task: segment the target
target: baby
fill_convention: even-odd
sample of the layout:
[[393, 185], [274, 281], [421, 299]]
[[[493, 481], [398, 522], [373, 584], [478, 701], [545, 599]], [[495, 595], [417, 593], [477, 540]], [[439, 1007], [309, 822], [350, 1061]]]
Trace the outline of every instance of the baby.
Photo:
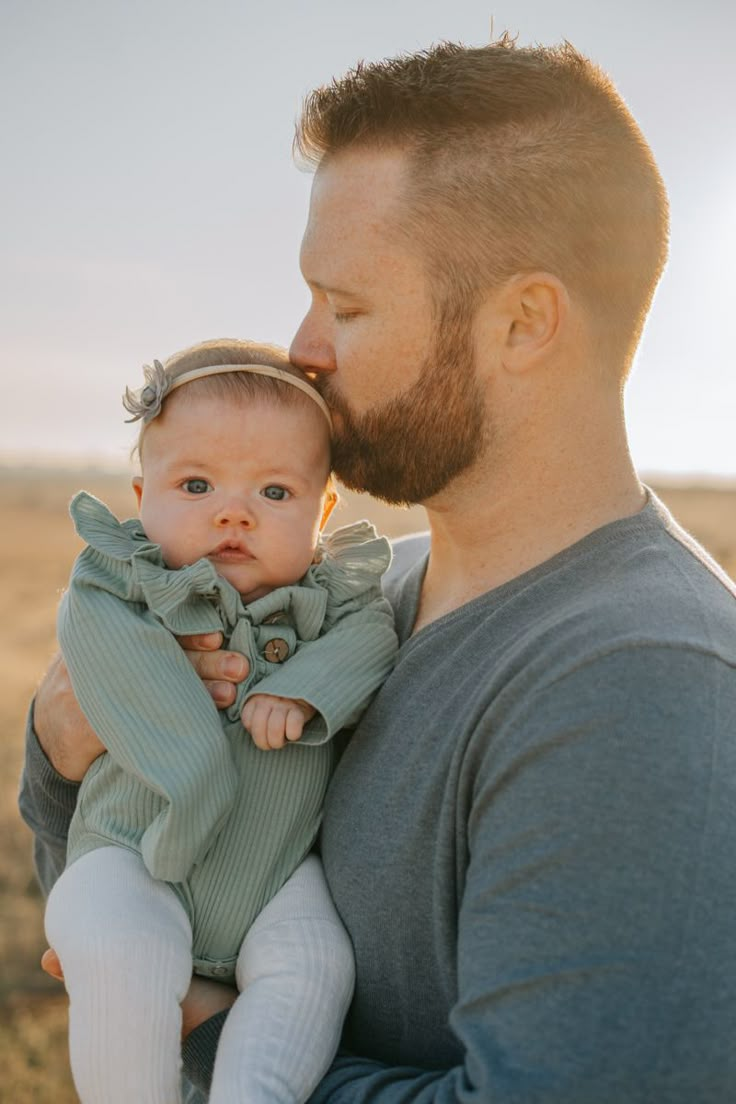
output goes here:
[[[381, 595], [380, 578], [390, 562], [390, 547], [366, 521], [320, 535], [336, 499], [330, 483], [330, 415], [320, 395], [276, 347], [224, 340], [195, 346], [148, 370], [140, 394], [125, 393], [126, 408], [143, 423], [138, 445], [142, 474], [133, 481], [141, 518], [118, 522], [102, 503], [82, 491], [70, 508], [86, 547], [77, 561], [59, 612], [59, 639], [77, 699], [107, 749], [83, 780], [69, 836], [67, 868], [51, 892], [46, 913], [46, 933], [61, 962], [70, 999], [70, 1057], [76, 1087], [83, 1104], [170, 1104], [179, 1099], [181, 1009], [192, 972], [237, 984], [239, 992], [220, 1040], [210, 1098], [212, 1103], [304, 1101], [334, 1058], [354, 982], [352, 953], [312, 849], [333, 761], [332, 735], [355, 722], [393, 665], [396, 643], [390, 608]], [[223, 632], [226, 647], [246, 655], [251, 669], [232, 707], [220, 714], [175, 639], [175, 635]]]

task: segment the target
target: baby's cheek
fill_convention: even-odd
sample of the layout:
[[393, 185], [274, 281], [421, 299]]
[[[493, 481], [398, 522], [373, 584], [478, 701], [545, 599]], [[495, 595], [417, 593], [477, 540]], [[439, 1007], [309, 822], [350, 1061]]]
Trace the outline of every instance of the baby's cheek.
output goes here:
[[187, 546], [189, 542], [186, 527], [164, 509], [151, 503], [146, 504], [144, 497], [140, 515], [144, 531], [151, 542], [160, 545], [164, 561], [170, 568], [179, 568], [191, 561]]

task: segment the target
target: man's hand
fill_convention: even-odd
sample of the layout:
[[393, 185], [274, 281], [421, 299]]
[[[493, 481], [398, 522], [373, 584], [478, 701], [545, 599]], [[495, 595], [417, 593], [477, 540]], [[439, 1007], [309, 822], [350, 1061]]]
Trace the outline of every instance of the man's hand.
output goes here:
[[45, 972], [55, 979], [60, 981], [64, 981], [64, 976], [60, 961], [54, 949], [48, 948], [41, 957], [41, 965]]
[[186, 1039], [190, 1032], [219, 1012], [227, 1010], [233, 1005], [238, 996], [236, 987], [194, 975], [182, 1005], [182, 1040]]
[[256, 746], [262, 750], [280, 749], [288, 742], [299, 741], [305, 724], [314, 717], [316, 710], [306, 702], [298, 699], [289, 699], [267, 694], [256, 694], [247, 701], [242, 711], [241, 718], [244, 726], [251, 736]]
[[177, 637], [179, 642], [214, 701], [218, 708], [226, 708], [234, 702], [236, 694], [236, 685], [245, 679], [249, 672], [249, 662], [241, 653], [221, 651], [222, 633], [211, 633]]
[[33, 726], [43, 751], [57, 772], [69, 781], [80, 782], [92, 763], [105, 749], [88, 723], [75, 698], [66, 668], [61, 655], [57, 654], [38, 689], [33, 708]]
[[[197, 976], [193, 976], [189, 989], [182, 1003], [182, 1039], [186, 1038], [190, 1032], [217, 1013], [230, 1008], [239, 995], [234, 987]], [[64, 981], [64, 976], [60, 961], [55, 951], [49, 947], [44, 953], [41, 960], [41, 967], [54, 979]]]

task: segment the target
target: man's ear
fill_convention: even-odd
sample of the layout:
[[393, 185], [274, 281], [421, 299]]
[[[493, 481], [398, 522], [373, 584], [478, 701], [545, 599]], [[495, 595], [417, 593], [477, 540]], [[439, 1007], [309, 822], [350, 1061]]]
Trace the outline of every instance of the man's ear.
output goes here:
[[480, 305], [476, 319], [477, 349], [494, 349], [506, 369], [512, 372], [522, 372], [548, 357], [557, 343], [568, 318], [570, 305], [567, 289], [557, 277], [544, 271], [517, 274], [490, 292], [486, 300]]
[[143, 480], [142, 476], [135, 476], [132, 480], [132, 487], [136, 497], [138, 509], [140, 510], [143, 490]]
[[325, 493], [323, 509], [320, 524], [320, 531], [323, 529], [333, 510], [339, 501], [339, 497], [330, 485]]
[[518, 275], [508, 283], [506, 300], [508, 325], [503, 353], [503, 358], [507, 369], [521, 371], [537, 362], [540, 356], [547, 356], [555, 345], [569, 313], [569, 295], [564, 285], [557, 277], [545, 272]]

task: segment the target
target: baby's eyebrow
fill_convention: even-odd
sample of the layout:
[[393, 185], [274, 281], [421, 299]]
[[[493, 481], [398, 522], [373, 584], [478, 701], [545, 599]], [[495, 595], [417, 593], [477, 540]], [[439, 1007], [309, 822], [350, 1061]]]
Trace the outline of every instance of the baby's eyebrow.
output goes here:
[[270, 470], [261, 477], [260, 481], [264, 483], [280, 482], [281, 483], [309, 483], [309, 476], [301, 471], [293, 470]]

